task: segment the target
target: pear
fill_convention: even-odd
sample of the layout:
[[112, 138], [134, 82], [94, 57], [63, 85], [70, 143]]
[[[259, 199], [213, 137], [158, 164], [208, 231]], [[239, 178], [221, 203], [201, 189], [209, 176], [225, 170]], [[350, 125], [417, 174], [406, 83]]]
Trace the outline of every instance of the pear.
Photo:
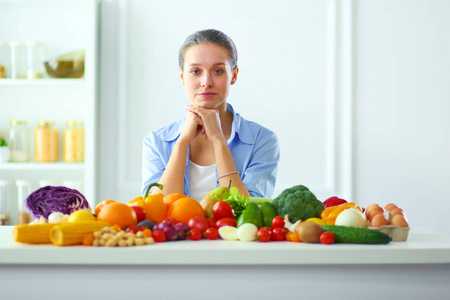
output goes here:
[[223, 187], [221, 186], [212, 190], [206, 195], [201, 199], [200, 204], [205, 212], [206, 218], [213, 217], [212, 208], [216, 201], [218, 201], [226, 199], [230, 196], [230, 191], [227, 187]]

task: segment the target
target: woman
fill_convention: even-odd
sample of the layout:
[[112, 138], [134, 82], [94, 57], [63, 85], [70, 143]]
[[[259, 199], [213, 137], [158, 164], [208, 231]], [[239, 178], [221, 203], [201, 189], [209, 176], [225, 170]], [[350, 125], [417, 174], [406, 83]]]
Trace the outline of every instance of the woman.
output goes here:
[[173, 123], [151, 133], [144, 139], [143, 154], [143, 194], [150, 183], [158, 182], [164, 186], [162, 191], [155, 187], [151, 193], [162, 193], [166, 195], [173, 193], [182, 193], [192, 198], [199, 200], [217, 186], [235, 186], [241, 195], [250, 195], [256, 197], [271, 197], [274, 189], [279, 158], [279, 144], [276, 135], [271, 131], [256, 123], [245, 120], [235, 112], [227, 100], [231, 85], [235, 84], [238, 76], [237, 53], [234, 43], [228, 36], [217, 30], [210, 29], [196, 32], [186, 39], [179, 52], [179, 68], [181, 81], [185, 86], [186, 94], [191, 103], [185, 108], [187, 112], [185, 119]]

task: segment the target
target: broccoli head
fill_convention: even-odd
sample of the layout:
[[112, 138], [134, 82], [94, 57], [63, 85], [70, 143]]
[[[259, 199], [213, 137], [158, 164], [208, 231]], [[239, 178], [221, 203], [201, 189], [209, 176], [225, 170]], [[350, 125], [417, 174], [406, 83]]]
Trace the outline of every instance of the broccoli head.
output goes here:
[[303, 221], [309, 218], [315, 217], [320, 218], [320, 215], [324, 207], [323, 203], [317, 199], [313, 193], [306, 187], [302, 185], [298, 185], [284, 190], [279, 196], [274, 199], [272, 203], [276, 209], [279, 215], [284, 217], [287, 213], [290, 222], [294, 223], [299, 220]]

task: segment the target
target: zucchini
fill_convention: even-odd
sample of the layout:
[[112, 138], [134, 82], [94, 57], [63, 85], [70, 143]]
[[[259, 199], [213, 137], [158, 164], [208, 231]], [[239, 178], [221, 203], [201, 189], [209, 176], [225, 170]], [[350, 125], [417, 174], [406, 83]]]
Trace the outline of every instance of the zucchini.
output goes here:
[[391, 236], [376, 230], [372, 230], [367, 228], [362, 228], [342, 226], [330, 225], [322, 225], [324, 231], [332, 232], [335, 236], [335, 242], [338, 243], [368, 244], [388, 244], [391, 240]]

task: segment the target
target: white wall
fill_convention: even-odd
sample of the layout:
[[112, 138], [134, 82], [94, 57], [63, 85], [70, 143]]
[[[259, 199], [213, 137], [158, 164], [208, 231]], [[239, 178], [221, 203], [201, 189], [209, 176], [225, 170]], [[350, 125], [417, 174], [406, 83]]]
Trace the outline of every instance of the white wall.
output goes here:
[[[313, 138], [296, 126], [289, 126], [305, 143], [296, 143], [294, 147], [282, 146], [286, 163], [292, 162], [298, 166], [307, 164], [306, 170], [280, 167], [279, 190], [294, 183], [307, 185], [323, 199], [332, 193], [345, 196], [364, 206], [373, 203], [396, 203], [405, 210], [412, 225], [422, 226], [450, 235], [445, 216], [450, 207], [450, 190], [445, 184], [450, 177], [449, 138], [449, 69], [450, 38], [445, 34], [450, 22], [443, 16], [450, 8], [450, 2], [442, 1], [295, 1], [282, 0], [275, 5], [270, 1], [259, 1], [256, 7], [253, 1], [231, 1], [225, 8], [222, 1], [197, 1], [198, 8], [182, 0], [169, 5], [159, 1], [134, 2], [128, 1], [102, 1], [101, 56], [101, 110], [100, 185], [99, 201], [111, 197], [125, 202], [139, 193], [141, 138], [154, 126], [162, 126], [179, 113], [170, 112], [169, 106], [182, 105], [185, 98], [178, 80], [176, 57], [178, 48], [185, 36], [198, 29], [212, 27], [222, 29], [233, 37], [242, 55], [241, 82], [232, 93], [233, 97], [247, 96], [249, 90], [262, 98], [265, 105], [255, 110], [256, 105], [238, 105], [243, 115], [277, 130], [285, 129], [265, 117], [276, 90], [287, 90], [289, 107], [276, 106], [278, 114], [291, 115], [292, 111], [303, 112], [309, 108], [317, 117], [313, 127], [317, 131]], [[289, 31], [287, 37], [268, 47], [264, 47], [264, 31], [276, 36], [283, 30]], [[292, 151], [306, 144], [312, 147], [305, 147], [300, 158]], [[288, 136], [279, 131], [281, 138]]]

